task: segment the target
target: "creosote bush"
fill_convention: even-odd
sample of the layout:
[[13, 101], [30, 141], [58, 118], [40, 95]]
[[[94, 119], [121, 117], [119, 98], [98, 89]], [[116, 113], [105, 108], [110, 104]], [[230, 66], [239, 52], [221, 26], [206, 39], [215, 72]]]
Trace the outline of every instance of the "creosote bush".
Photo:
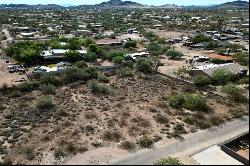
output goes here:
[[158, 160], [159, 161], [154, 162], [154, 165], [183, 165], [183, 163], [179, 160], [176, 158], [168, 157], [164, 157]]
[[88, 85], [92, 92], [93, 93], [97, 94], [101, 94], [106, 95], [110, 93], [110, 90], [108, 86], [104, 84], [99, 83], [96, 81], [92, 80], [88, 82]]
[[36, 102], [36, 108], [43, 110], [47, 110], [52, 108], [55, 107], [55, 104], [53, 103], [51, 98], [46, 96], [42, 97]]

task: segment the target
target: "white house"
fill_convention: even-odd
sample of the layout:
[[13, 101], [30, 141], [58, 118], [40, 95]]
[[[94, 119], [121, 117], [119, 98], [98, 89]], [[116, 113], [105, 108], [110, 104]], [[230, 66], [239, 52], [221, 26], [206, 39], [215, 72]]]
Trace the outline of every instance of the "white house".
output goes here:
[[[64, 58], [65, 53], [70, 50], [66, 49], [68, 50], [60, 49], [54, 49], [52, 50], [47, 50], [42, 52], [41, 55], [44, 59], [59, 59]], [[75, 51], [79, 52], [80, 55], [83, 56], [88, 53], [87, 52], [86, 50], [77, 50]]]

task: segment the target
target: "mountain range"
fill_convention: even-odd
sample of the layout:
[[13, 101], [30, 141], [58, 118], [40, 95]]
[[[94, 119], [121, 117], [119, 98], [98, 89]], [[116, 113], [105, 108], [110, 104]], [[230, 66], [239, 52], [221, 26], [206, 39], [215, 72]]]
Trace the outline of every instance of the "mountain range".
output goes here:
[[160, 6], [153, 6], [145, 5], [135, 2], [130, 1], [114, 0], [110, 0], [110, 1], [99, 3], [101, 4], [89, 5], [69, 6], [62, 5], [64, 6], [53, 4], [44, 5], [38, 4], [38, 5], [18, 4], [2, 4], [1, 3], [0, 8], [39, 8], [43, 9], [44, 8], [48, 9], [53, 8], [81, 8], [85, 9], [102, 8], [166, 8], [170, 9], [183, 8], [215, 8], [219, 9], [236, 8], [245, 8], [243, 9], [249, 8], [249, 2], [245, 1], [238, 0], [238, 1], [224, 3], [219, 5], [201, 6], [180, 6], [173, 4], [168, 4]]

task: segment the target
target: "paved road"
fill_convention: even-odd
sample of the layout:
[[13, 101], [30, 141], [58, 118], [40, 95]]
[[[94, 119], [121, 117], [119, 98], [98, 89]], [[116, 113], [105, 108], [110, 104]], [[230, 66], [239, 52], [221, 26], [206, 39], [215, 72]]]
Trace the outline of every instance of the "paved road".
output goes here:
[[245, 132], [249, 131], [249, 117], [244, 117], [244, 118], [231, 121], [224, 124], [218, 127], [212, 129], [199, 132], [191, 134], [185, 136], [183, 141], [177, 140], [171, 144], [159, 149], [153, 150], [146, 150], [135, 153], [128, 156], [122, 159], [117, 160], [110, 163], [116, 165], [143, 165], [152, 164], [156, 160], [157, 160], [161, 157], [169, 155], [186, 156], [190, 156], [213, 145], [220, 144], [227, 140]]

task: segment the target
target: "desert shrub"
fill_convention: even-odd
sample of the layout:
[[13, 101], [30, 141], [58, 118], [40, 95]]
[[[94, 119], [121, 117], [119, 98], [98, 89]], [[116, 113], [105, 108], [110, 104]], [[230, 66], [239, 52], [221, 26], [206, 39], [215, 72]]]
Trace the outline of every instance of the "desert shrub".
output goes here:
[[24, 83], [21, 83], [17, 85], [17, 89], [23, 92], [28, 92], [32, 91], [34, 87], [32, 83], [26, 82], [22, 82]]
[[137, 147], [136, 146], [133, 142], [127, 141], [123, 141], [122, 143], [121, 141], [120, 147], [121, 149], [128, 150], [133, 150]]
[[210, 124], [216, 126], [217, 126], [224, 122], [223, 116], [222, 118], [220, 115], [212, 115], [209, 119]]
[[124, 62], [124, 57], [122, 56], [117, 56], [112, 58], [112, 62], [116, 64], [122, 64], [123, 60]]
[[141, 148], [152, 148], [153, 144], [153, 139], [149, 137], [146, 135], [144, 135], [139, 141], [138, 143]]
[[67, 68], [67, 69], [63, 71], [63, 74], [62, 72], [64, 82], [69, 83], [71, 83], [77, 81], [87, 81], [89, 80], [98, 78], [98, 70], [97, 72], [96, 68], [91, 67], [87, 67], [82, 69], [76, 68]]
[[239, 80], [239, 84], [249, 84], [249, 77], [246, 77], [242, 78]]
[[156, 121], [157, 122], [161, 124], [165, 124], [169, 122], [169, 120], [167, 116], [165, 115], [163, 115], [159, 113], [157, 113], [154, 117], [154, 118]]
[[193, 80], [194, 85], [199, 86], [205, 86], [210, 84], [210, 79], [208, 77], [200, 75], [196, 76], [195, 76]]
[[177, 76], [182, 78], [183, 77], [190, 72], [189, 71], [186, 67], [181, 67], [177, 69], [178, 70], [174, 72], [175, 76], [176, 74]]
[[96, 60], [97, 58], [97, 54], [94, 52], [89, 52], [83, 56], [82, 59], [87, 62], [92, 62]]
[[233, 57], [234, 59], [235, 57], [236, 61], [242, 65], [247, 66], [249, 65], [249, 58], [248, 54], [240, 52], [238, 52], [234, 54]]
[[151, 126], [150, 121], [140, 116], [138, 117], [136, 117], [132, 119], [131, 118], [131, 122], [136, 123], [138, 126], [146, 128]]
[[176, 158], [168, 157], [164, 157], [158, 160], [159, 161], [154, 162], [154, 165], [183, 165], [183, 163], [179, 160]]
[[101, 73], [98, 77], [98, 81], [105, 83], [108, 83], [110, 81], [109, 77], [106, 76], [102, 74]]
[[178, 59], [182, 57], [183, 56], [185, 56], [180, 52], [172, 50], [168, 50], [166, 53], [166, 57], [167, 56], [171, 59]]
[[174, 126], [173, 131], [174, 129], [173, 134], [174, 137], [178, 137], [183, 134], [186, 134], [187, 132], [184, 127], [184, 124], [180, 123], [178, 123]]
[[113, 60], [114, 57], [123, 57], [124, 55], [125, 54], [121, 52], [117, 52], [113, 51], [115, 52], [111, 52], [107, 54], [107, 59], [109, 60]]
[[47, 109], [51, 109], [51, 108], [55, 107], [54, 103], [53, 103], [51, 98], [49, 97], [43, 96], [45, 97], [41, 97], [41, 98], [37, 100], [36, 104], [36, 108], [43, 110]]
[[16, 90], [12, 92], [12, 97], [21, 97], [22, 95], [20, 91]]
[[213, 83], [221, 85], [226, 84], [232, 81], [234, 77], [234, 75], [230, 72], [226, 70], [222, 69], [219, 69], [215, 71], [214, 72], [211, 77], [211, 79], [213, 82]]
[[84, 61], [80, 61], [76, 63], [76, 66], [79, 68], [84, 68], [88, 67], [87, 63]]
[[133, 70], [129, 67], [122, 67], [124, 68], [120, 68], [120, 69], [116, 71], [117, 76], [122, 78], [125, 77], [132, 77], [133, 75]]
[[132, 40], [133, 41], [127, 41], [124, 45], [125, 48], [136, 48], [137, 44], [137, 42]]
[[88, 119], [97, 119], [97, 114], [94, 112], [86, 112], [85, 114], [85, 118]]
[[233, 101], [238, 102], [242, 102], [247, 100], [246, 97], [242, 94], [242, 92], [243, 94], [242, 89], [238, 88], [237, 86], [232, 84], [228, 84], [228, 85], [223, 86], [221, 90], [223, 92], [227, 94]]
[[161, 45], [157, 44], [159, 43], [154, 42], [152, 43], [150, 43], [147, 48], [147, 49], [151, 55], [156, 56], [160, 55], [161, 53]]
[[119, 142], [121, 140], [122, 136], [122, 134], [118, 131], [105, 131], [102, 136], [103, 140], [106, 141], [115, 142]]
[[28, 160], [32, 160], [36, 158], [36, 156], [35, 152], [33, 148], [28, 147], [26, 148], [25, 149], [24, 153], [26, 157]]
[[45, 94], [55, 94], [56, 92], [56, 87], [54, 85], [50, 84], [43, 84], [40, 86], [40, 90]]
[[143, 59], [139, 59], [137, 63], [137, 67], [138, 71], [142, 72], [146, 74], [152, 73], [153, 71], [153, 67], [152, 69], [153, 65], [152, 62], [146, 59], [142, 58]]
[[101, 84], [93, 80], [92, 80], [88, 82], [88, 85], [92, 92], [98, 94], [102, 94], [106, 95], [110, 93], [109, 87], [103, 84]]
[[184, 105], [185, 99], [183, 94], [173, 94], [173, 96], [172, 94], [168, 100], [168, 102], [171, 107], [178, 108], [182, 107], [183, 103]]
[[55, 77], [50, 75], [46, 75], [44, 76], [43, 76], [39, 79], [41, 84], [50, 84], [56, 86], [60, 85], [60, 84], [59, 80]]
[[66, 52], [64, 56], [66, 60], [70, 61], [71, 62], [75, 62], [80, 61], [82, 57], [81, 56], [79, 52], [74, 50], [70, 50]]
[[183, 107], [190, 110], [199, 111], [205, 111], [207, 110], [207, 106], [205, 101], [201, 95], [197, 94], [187, 94], [185, 97], [185, 104], [184, 102]]
[[65, 155], [64, 151], [62, 150], [64, 149], [58, 148], [54, 150], [54, 157], [56, 160], [60, 160], [62, 156], [63, 158]]

